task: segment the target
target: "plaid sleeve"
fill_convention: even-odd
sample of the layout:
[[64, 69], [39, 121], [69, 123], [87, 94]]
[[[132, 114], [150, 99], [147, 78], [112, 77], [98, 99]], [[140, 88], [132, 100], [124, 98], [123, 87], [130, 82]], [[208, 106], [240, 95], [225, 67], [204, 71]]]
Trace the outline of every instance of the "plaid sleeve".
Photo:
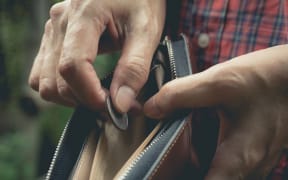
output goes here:
[[[184, 33], [189, 37], [191, 60], [192, 64], [196, 65], [198, 71], [204, 70], [215, 64], [226, 61], [234, 57], [253, 51], [266, 48], [277, 45], [288, 43], [288, 0], [182, 0], [182, 5], [180, 13], [179, 26], [178, 33]], [[274, 180], [288, 180], [288, 151], [284, 151], [278, 165], [273, 169], [268, 178]]]
[[[191, 46], [191, 53], [197, 64], [198, 70], [203, 70], [217, 63], [225, 61], [237, 56], [253, 51], [281, 44], [284, 44], [288, 42], [288, 29], [287, 25], [288, 21], [288, 6], [286, 0], [202, 0], [182, 0], [182, 7], [180, 15], [179, 28], [179, 32], [186, 34], [189, 38]], [[201, 46], [201, 37], [206, 34], [206, 42], [205, 46]]]

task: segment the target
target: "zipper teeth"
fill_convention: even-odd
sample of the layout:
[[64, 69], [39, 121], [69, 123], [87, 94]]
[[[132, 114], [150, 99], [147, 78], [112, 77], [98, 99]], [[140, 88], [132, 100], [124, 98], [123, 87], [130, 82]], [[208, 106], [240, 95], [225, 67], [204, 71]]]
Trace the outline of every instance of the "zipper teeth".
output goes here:
[[[62, 145], [62, 143], [66, 134], [67, 129], [70, 123], [70, 119], [65, 126], [58, 143], [54, 154], [50, 165], [49, 169], [45, 178], [45, 180], [50, 180], [51, 178], [52, 172], [55, 166], [56, 161], [59, 155], [59, 151]], [[119, 179], [121, 180], [126, 178], [132, 169], [136, 164], [152, 146], [160, 140], [165, 133], [165, 131], [161, 134], [155, 139], [136, 157], [129, 166], [125, 172]], [[167, 39], [165, 39], [165, 43], [167, 47], [169, 59], [170, 67], [172, 76], [172, 80], [173, 79], [177, 78], [176, 67], [176, 65], [173, 50], [171, 43], [171, 41]], [[105, 77], [101, 78], [102, 81], [107, 79], [113, 74], [113, 70], [112, 72], [107, 74]]]
[[[118, 179], [122, 180], [126, 178], [131, 171], [134, 166], [136, 165], [149, 149], [161, 139], [165, 133], [165, 130], [164, 132], [160, 134], [161, 135], [155, 138], [157, 139], [152, 140], [152, 142], [136, 157], [128, 167], [124, 174], [120, 176], [120, 178]], [[174, 54], [173, 49], [171, 43], [172, 42], [168, 39], [165, 39], [164, 42], [167, 48], [168, 52], [170, 67], [171, 72], [172, 76], [172, 79], [176, 79], [177, 77], [176, 66]]]
[[176, 66], [174, 54], [171, 42], [170, 40], [166, 39], [165, 42], [166, 40], [166, 44], [168, 52], [169, 59], [171, 72], [172, 74], [172, 79], [176, 79], [177, 77]]
[[151, 147], [155, 144], [160, 141], [160, 140], [163, 136], [166, 133], [164, 132], [161, 134], [156, 139], [152, 140], [152, 142], [137, 156], [127, 168], [127, 169], [124, 174], [120, 176], [119, 180], [122, 180], [126, 178], [131, 171], [134, 166], [136, 165], [149, 149], [151, 149]]
[[45, 180], [50, 180], [51, 178], [52, 172], [55, 166], [56, 161], [59, 155], [59, 151], [61, 146], [62, 146], [63, 141], [66, 134], [67, 129], [70, 123], [70, 119], [66, 124], [60, 138], [58, 143], [54, 154], [52, 160], [48, 171], [46, 175]]

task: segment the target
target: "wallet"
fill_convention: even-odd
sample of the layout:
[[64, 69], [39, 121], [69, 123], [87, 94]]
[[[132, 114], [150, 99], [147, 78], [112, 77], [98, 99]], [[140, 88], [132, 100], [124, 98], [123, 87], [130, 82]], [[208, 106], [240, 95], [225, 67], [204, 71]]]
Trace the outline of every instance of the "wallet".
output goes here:
[[[143, 114], [129, 115], [129, 125], [128, 129], [124, 131], [116, 128], [109, 118], [84, 107], [77, 107], [72, 116], [66, 125], [61, 136], [48, 171], [46, 177], [47, 180], [80, 179], [198, 179], [197, 172], [199, 165], [195, 149], [192, 143], [192, 119], [191, 110], [179, 110], [174, 114], [160, 121], [147, 118]], [[159, 45], [153, 57], [148, 80], [139, 94], [139, 102], [144, 102], [161, 88], [166, 83], [174, 79], [183, 77], [192, 74], [192, 70], [189, 57], [188, 45], [184, 35], [180, 35], [177, 39], [171, 40], [166, 37]], [[101, 81], [103, 86], [108, 88], [112, 78], [108, 76]]]

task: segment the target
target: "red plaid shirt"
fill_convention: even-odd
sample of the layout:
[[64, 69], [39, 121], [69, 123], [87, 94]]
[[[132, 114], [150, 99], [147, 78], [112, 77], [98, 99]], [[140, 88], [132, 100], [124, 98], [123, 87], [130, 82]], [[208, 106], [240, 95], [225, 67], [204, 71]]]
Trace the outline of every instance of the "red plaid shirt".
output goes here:
[[[288, 44], [288, 0], [182, 0], [178, 33], [184, 33], [189, 37], [190, 45], [191, 59], [196, 61], [191, 63], [196, 65], [199, 72], [217, 63], [225, 61], [237, 56], [253, 51], [281, 44]], [[285, 151], [279, 163], [274, 169], [269, 178], [275, 180], [288, 179], [288, 151]]]

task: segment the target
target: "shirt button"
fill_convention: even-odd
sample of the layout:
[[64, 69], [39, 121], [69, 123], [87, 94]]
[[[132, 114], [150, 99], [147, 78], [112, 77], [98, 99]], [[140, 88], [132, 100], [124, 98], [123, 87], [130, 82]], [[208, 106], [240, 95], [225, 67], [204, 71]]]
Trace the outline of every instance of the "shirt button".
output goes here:
[[209, 40], [209, 35], [205, 33], [201, 33], [198, 38], [198, 43], [199, 47], [204, 48], [208, 47], [210, 39]]

